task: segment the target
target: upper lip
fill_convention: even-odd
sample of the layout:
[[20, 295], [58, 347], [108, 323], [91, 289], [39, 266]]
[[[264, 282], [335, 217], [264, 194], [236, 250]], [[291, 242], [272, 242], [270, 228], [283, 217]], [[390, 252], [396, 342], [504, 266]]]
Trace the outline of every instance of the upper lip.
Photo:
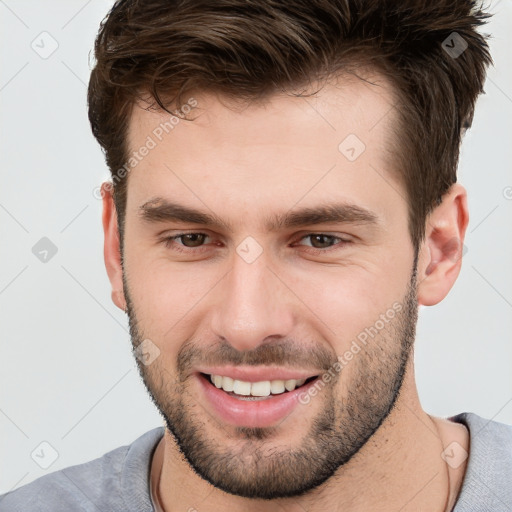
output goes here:
[[198, 372], [211, 375], [217, 375], [229, 377], [235, 380], [240, 380], [248, 382], [255, 382], [279, 380], [289, 380], [293, 379], [298, 380], [305, 379], [318, 376], [321, 372], [313, 370], [304, 370], [287, 368], [271, 367], [261, 367], [225, 366], [211, 367], [197, 368]]

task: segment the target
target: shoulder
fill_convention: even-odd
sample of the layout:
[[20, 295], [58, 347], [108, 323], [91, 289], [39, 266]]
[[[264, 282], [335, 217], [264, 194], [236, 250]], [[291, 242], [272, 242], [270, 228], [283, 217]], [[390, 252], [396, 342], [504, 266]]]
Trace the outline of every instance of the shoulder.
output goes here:
[[150, 463], [153, 450], [164, 433], [163, 427], [159, 427], [145, 433], [131, 444], [117, 448], [94, 460], [53, 472], [15, 490], [0, 496], [0, 512], [28, 512], [33, 511], [44, 512], [101, 511], [108, 510], [109, 512], [135, 510], [140, 511], [151, 510], [148, 492], [148, 483]]
[[486, 419], [472, 413], [462, 413], [450, 419], [463, 424], [468, 428], [470, 436], [468, 460], [462, 488], [454, 512], [462, 512], [478, 510], [512, 510], [512, 426], [495, 421]]
[[504, 468], [508, 469], [512, 469], [512, 426], [510, 425], [483, 418], [473, 413], [462, 413], [452, 418], [452, 420], [465, 425], [468, 429], [470, 433], [470, 450], [478, 461], [482, 462], [491, 456], [495, 457], [495, 462], [501, 461]]

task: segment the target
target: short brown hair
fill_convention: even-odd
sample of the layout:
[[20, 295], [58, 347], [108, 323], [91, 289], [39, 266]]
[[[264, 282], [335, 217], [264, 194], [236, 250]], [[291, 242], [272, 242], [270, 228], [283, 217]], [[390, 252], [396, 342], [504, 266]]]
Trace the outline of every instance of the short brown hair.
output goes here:
[[[476, 99], [483, 89], [486, 67], [492, 62], [486, 40], [476, 29], [490, 16], [473, 0], [217, 0], [209, 2], [193, 0], [118, 0], [102, 23], [95, 44], [96, 65], [92, 71], [88, 91], [89, 117], [93, 133], [104, 150], [107, 164], [113, 176], [127, 161], [127, 130], [133, 105], [149, 93], [155, 108], [170, 112], [171, 106], [179, 105], [186, 92], [194, 90], [209, 91], [248, 101], [268, 97], [277, 92], [294, 91], [318, 79], [327, 78], [360, 65], [374, 69], [389, 79], [400, 101], [396, 106], [399, 120], [395, 137], [396, 168], [407, 191], [410, 236], [416, 249], [423, 238], [426, 217], [455, 181], [462, 133], [471, 125]], [[122, 244], [126, 199], [126, 175], [114, 181], [114, 195]]]

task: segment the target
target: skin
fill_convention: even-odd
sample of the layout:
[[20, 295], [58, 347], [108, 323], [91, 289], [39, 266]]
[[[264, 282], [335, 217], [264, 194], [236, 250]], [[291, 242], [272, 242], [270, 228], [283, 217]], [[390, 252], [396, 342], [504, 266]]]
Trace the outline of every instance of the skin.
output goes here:
[[[177, 359], [187, 341], [203, 352], [221, 338], [239, 353], [249, 353], [275, 340], [292, 339], [304, 346], [335, 355], [345, 354], [354, 338], [396, 302], [404, 299], [413, 269], [414, 251], [408, 231], [406, 193], [393, 169], [387, 137], [396, 122], [391, 106], [395, 103], [392, 87], [376, 74], [371, 77], [373, 84], [345, 76], [324, 86], [315, 96], [306, 99], [275, 95], [262, 104], [238, 105], [210, 93], [195, 93], [194, 122], [182, 121], [129, 172], [124, 245], [124, 283], [116, 212], [108, 184], [103, 185], [103, 223], [105, 235], [105, 260], [114, 303], [125, 311], [128, 292], [140, 335], [153, 341], [161, 352], [155, 364], [145, 369], [148, 383], [163, 399], [177, 377]], [[329, 479], [305, 495], [272, 500], [250, 499], [223, 492], [200, 477], [181, 454], [168, 428], [155, 453], [162, 460], [159, 496], [165, 510], [265, 511], [368, 510], [451, 511], [464, 476], [465, 463], [454, 470], [441, 459], [441, 451], [455, 440], [468, 451], [469, 441], [466, 427], [427, 414], [421, 407], [417, 393], [412, 355], [408, 360], [401, 390], [389, 415], [361, 449]], [[468, 222], [466, 191], [456, 183], [426, 221], [426, 236], [419, 250], [416, 297], [417, 305], [434, 305], [441, 301], [453, 286], [461, 267], [459, 252]], [[309, 429], [330, 395], [343, 402], [362, 368], [355, 355], [329, 392], [320, 393], [306, 406], [297, 407], [265, 440], [250, 439], [210, 414], [198, 388], [189, 382], [185, 403], [203, 424], [209, 441], [235, 453], [240, 446], [249, 451], [259, 445], [271, 451], [300, 448]], [[265, 226], [267, 216], [343, 200], [375, 212], [377, 223], [327, 223], [268, 231]], [[181, 222], [147, 223], [139, 215], [140, 206], [158, 196], [210, 213], [232, 225], [232, 230]], [[128, 136], [131, 151], [141, 147], [155, 128], [170, 115], [134, 107]], [[190, 231], [210, 235], [204, 246], [181, 253], [162, 244], [162, 237]], [[321, 232], [351, 241], [326, 252], [311, 250], [312, 241], [304, 236]], [[337, 148], [350, 132], [363, 141], [367, 149], [352, 163]], [[248, 235], [255, 239], [264, 252], [250, 265], [235, 250]], [[388, 355], [398, 350], [398, 341], [386, 329], [382, 346]], [[378, 372], [376, 363], [365, 371]]]

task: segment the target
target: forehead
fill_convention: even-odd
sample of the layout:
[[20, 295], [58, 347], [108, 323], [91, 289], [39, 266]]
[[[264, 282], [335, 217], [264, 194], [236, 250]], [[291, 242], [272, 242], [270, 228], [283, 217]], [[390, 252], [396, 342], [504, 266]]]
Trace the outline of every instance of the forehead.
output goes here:
[[[383, 121], [383, 128], [396, 121], [392, 109], [397, 103], [397, 96], [394, 88], [385, 77], [374, 72], [361, 71], [361, 75], [339, 75], [324, 82], [312, 84], [308, 89], [297, 91], [303, 95], [298, 97], [292, 93], [280, 93], [253, 100], [231, 99], [212, 92], [198, 92], [185, 95], [181, 100], [181, 104], [173, 103], [170, 110], [178, 113], [178, 118], [166, 112], [146, 109], [147, 104], [139, 103], [134, 106], [128, 129], [128, 144], [130, 149], [135, 150], [141, 136], [152, 135], [160, 142], [160, 138], [178, 141], [181, 136], [188, 137], [200, 129], [203, 144], [221, 143], [236, 147], [240, 140], [245, 143], [249, 135], [254, 143], [262, 142], [266, 144], [271, 136], [284, 137], [281, 128], [286, 126], [296, 140], [311, 140], [313, 135], [308, 127], [324, 131], [328, 128], [334, 133], [324, 141], [329, 145], [336, 142], [343, 133], [356, 133], [370, 144], [387, 130], [373, 130]], [[179, 111], [191, 112], [189, 121], [178, 119], [184, 115]], [[297, 125], [297, 121], [308, 121], [308, 126]], [[267, 130], [261, 131], [263, 125]]]
[[304, 97], [277, 94], [259, 102], [235, 102], [211, 93], [198, 93], [185, 98], [184, 104], [193, 105], [187, 121], [166, 113], [135, 107], [130, 121], [128, 143], [130, 156], [147, 145], [151, 146], [143, 158], [138, 159], [129, 174], [127, 210], [134, 209], [156, 196], [182, 200], [183, 204], [207, 207], [220, 214], [232, 208], [239, 213], [260, 208], [267, 214], [281, 206], [284, 211], [300, 201], [302, 206], [317, 205], [319, 200], [365, 200], [365, 193], [373, 192], [377, 202], [394, 201], [405, 195], [395, 175], [389, 150], [396, 126], [395, 99], [392, 87], [379, 74], [360, 79], [354, 76], [340, 77], [322, 86], [318, 92]]

